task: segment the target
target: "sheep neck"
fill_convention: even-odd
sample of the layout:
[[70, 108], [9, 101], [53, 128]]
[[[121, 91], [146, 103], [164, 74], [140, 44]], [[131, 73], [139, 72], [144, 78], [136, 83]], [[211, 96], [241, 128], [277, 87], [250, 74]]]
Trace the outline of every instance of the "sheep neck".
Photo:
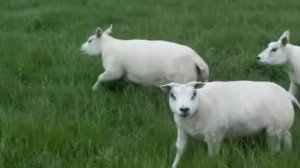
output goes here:
[[299, 86], [300, 86], [300, 56], [299, 58], [300, 52], [300, 47], [291, 45], [288, 45], [287, 52], [288, 50], [287, 57], [287, 65], [289, 69], [289, 75], [291, 82]]
[[106, 53], [112, 45], [115, 40], [114, 38], [108, 35], [103, 35], [101, 38], [100, 45], [101, 53], [102, 55]]

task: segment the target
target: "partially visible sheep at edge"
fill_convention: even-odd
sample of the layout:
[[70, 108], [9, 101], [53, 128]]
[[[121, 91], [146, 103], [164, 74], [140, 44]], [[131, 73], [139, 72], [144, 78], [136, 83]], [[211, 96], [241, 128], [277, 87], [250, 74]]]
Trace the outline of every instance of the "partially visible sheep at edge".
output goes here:
[[287, 151], [292, 151], [292, 137], [290, 132], [294, 119], [294, 110], [293, 103], [299, 107], [299, 103], [295, 97], [280, 86], [274, 83], [268, 82], [240, 81], [222, 82], [217, 81], [204, 83], [200, 82], [191, 82], [186, 84], [170, 83], [160, 87], [169, 92], [169, 102], [172, 113], [173, 111], [178, 134], [176, 143], [177, 151], [176, 156], [171, 168], [177, 168], [180, 159], [187, 143], [187, 135], [202, 139], [208, 144], [208, 154], [211, 156], [219, 155], [223, 138], [234, 136], [246, 136], [258, 133], [265, 129], [267, 135], [269, 148], [272, 152], [276, 152], [280, 150], [282, 145], [283, 149]]
[[300, 47], [295, 45], [290, 44], [289, 41], [290, 31], [286, 30], [277, 41], [271, 42], [269, 43], [268, 47], [257, 56], [258, 61], [260, 64], [273, 65], [285, 65], [288, 67], [289, 71], [290, 84], [289, 91], [291, 93], [299, 100], [300, 98]]

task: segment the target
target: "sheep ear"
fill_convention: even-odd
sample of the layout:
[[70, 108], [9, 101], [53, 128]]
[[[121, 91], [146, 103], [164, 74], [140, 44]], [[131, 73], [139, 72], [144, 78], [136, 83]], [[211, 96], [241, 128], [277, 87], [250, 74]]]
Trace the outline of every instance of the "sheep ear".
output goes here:
[[112, 24], [103, 32], [108, 35], [111, 34], [113, 26]]
[[283, 46], [287, 44], [289, 41], [290, 31], [288, 30], [286, 30], [281, 36], [279, 39], [279, 40]]
[[99, 26], [96, 31], [96, 34], [97, 38], [101, 37], [102, 33], [103, 35], [103, 31]]
[[176, 83], [167, 83], [169, 84], [161, 85], [160, 88], [164, 91], [165, 91], [169, 92], [172, 88], [173, 87], [179, 85]]
[[191, 85], [196, 89], [202, 88], [205, 84], [204, 82], [198, 82], [194, 81], [189, 83]]

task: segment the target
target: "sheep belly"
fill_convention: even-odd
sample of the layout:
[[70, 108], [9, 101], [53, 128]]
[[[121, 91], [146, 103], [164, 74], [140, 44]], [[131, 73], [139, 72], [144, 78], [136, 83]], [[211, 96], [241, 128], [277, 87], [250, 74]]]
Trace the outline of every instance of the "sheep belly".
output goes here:
[[246, 136], [250, 136], [255, 135], [263, 131], [266, 127], [267, 126], [258, 126], [254, 123], [252, 124], [240, 122], [237, 122], [232, 126], [226, 129], [227, 130], [225, 134], [226, 137], [233, 137]]

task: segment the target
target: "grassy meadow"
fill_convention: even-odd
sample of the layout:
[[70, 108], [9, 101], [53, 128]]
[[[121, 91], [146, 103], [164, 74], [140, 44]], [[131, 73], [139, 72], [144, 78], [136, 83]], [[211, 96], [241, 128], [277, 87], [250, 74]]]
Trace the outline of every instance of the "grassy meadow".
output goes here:
[[[269, 67], [256, 65], [256, 56], [271, 40], [277, 40], [284, 30], [291, 29], [291, 43], [300, 45], [300, 0], [276, 0], [270, 1], [254, 0], [250, 1], [240, 0], [133, 0], [0, 0], [0, 167], [8, 168], [169, 168], [175, 155], [176, 128], [167, 101], [167, 95], [157, 88], [145, 87], [122, 81], [100, 87], [97, 92], [92, 92], [91, 88], [102, 69], [100, 58], [83, 56], [79, 50], [81, 44], [92, 34], [99, 25], [105, 28], [113, 24], [113, 37], [124, 39], [140, 38], [145, 39], [160, 39], [176, 42], [190, 46], [201, 55], [210, 67], [211, 74], [210, 80], [261, 80], [273, 81], [287, 88], [289, 84], [288, 76], [284, 67]], [[294, 150], [291, 154], [279, 153], [272, 156], [268, 151], [263, 137], [230, 139], [224, 142], [221, 157], [211, 158], [206, 155], [206, 145], [201, 141], [191, 138], [179, 167], [186, 168], [292, 168], [300, 167], [300, 115], [297, 109], [293, 129]]]

